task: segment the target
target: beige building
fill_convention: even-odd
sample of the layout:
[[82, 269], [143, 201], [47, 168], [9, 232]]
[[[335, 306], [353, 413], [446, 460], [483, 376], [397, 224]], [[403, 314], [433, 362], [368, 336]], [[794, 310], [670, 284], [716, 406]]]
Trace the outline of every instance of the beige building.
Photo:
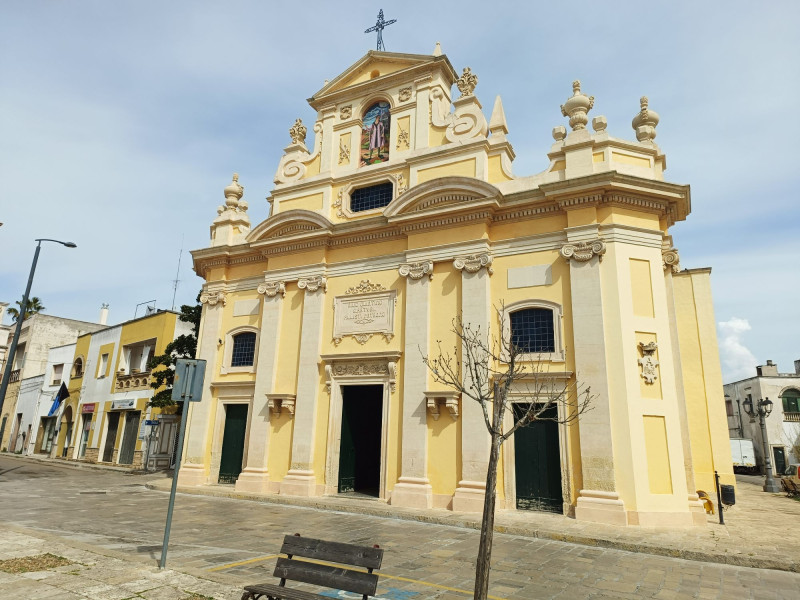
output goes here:
[[772, 413], [764, 419], [771, 453], [771, 461], [775, 476], [781, 476], [788, 464], [800, 464], [800, 359], [794, 362], [794, 373], [779, 373], [777, 364], [769, 359], [765, 365], [756, 366], [756, 376], [723, 385], [727, 412], [728, 429], [732, 438], [743, 438], [752, 440], [757, 464], [763, 471], [764, 459], [763, 441], [759, 420], [746, 414], [744, 402], [750, 400], [756, 407], [759, 400], [769, 399], [772, 403]]
[[[691, 212], [689, 186], [665, 181], [666, 156], [654, 141], [659, 118], [644, 99], [631, 109], [636, 140], [611, 137], [605, 116], [589, 117], [594, 101], [575, 81], [562, 109], [553, 106], [553, 123], [563, 114], [569, 126], [556, 125], [545, 171], [531, 176], [514, 173], [510, 128], [499, 96], [487, 118], [475, 93], [478, 77], [467, 68], [459, 75], [438, 46], [431, 56], [370, 51], [308, 100], [317, 115], [311, 144], [306, 144], [308, 129], [298, 118], [275, 175], [270, 218], [252, 227], [238, 177], [224, 190], [225, 204], [218, 208], [208, 248], [193, 252], [195, 271], [205, 279], [198, 357], [208, 361], [204, 400], [191, 406], [180, 485], [230, 484], [249, 493], [297, 495], [369, 495], [396, 506], [481, 511], [490, 446], [480, 407], [434, 381], [420, 359], [442, 347], [460, 349], [449, 327], [457, 315], [495, 340], [510, 334], [553, 381], [580, 381], [596, 395], [593, 410], [569, 424], [542, 423], [520, 430], [502, 449], [497, 504], [509, 510], [550, 510], [587, 520], [626, 525], [689, 525], [706, 523], [695, 490], [712, 490], [714, 470], [733, 483], [708, 269], [680, 269], [671, 229]], [[521, 387], [512, 393], [522, 407], [533, 401]], [[501, 322], [495, 307], [505, 303], [507, 318]], [[541, 129], [525, 125], [519, 136]]]
[[0, 421], [0, 448], [8, 449], [10, 436], [16, 436], [22, 421], [22, 415], [17, 409], [17, 399], [20, 389], [20, 382], [44, 374], [47, 369], [47, 359], [50, 348], [75, 342], [79, 335], [101, 329], [103, 325], [37, 313], [24, 320], [14, 358], [14, 364], [2, 408], [2, 421]]

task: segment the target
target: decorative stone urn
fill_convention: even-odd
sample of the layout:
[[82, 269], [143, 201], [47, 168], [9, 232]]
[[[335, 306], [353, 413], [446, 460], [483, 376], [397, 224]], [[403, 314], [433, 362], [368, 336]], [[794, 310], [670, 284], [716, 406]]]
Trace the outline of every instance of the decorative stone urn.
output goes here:
[[581, 92], [581, 85], [579, 80], [573, 81], [573, 96], [568, 99], [565, 104], [561, 106], [562, 115], [570, 118], [569, 123], [573, 131], [585, 129], [588, 122], [588, 118], [587, 114], [593, 106], [594, 100], [594, 96], [587, 96]]

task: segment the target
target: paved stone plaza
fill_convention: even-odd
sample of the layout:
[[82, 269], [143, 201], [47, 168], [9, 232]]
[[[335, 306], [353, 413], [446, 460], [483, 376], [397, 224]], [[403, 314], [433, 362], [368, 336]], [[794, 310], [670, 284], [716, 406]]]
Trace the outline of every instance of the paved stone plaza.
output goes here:
[[[187, 592], [203, 589], [202, 594], [219, 600], [239, 597], [235, 590], [246, 584], [270, 580], [275, 554], [285, 533], [295, 533], [357, 543], [377, 543], [386, 549], [378, 597], [387, 600], [457, 599], [470, 597], [478, 532], [469, 528], [307, 507], [181, 494], [177, 500], [168, 567], [182, 573], [180, 587], [158, 582], [164, 591], [149, 596], [106, 580], [80, 590], [63, 589], [61, 595], [36, 592], [19, 576], [1, 576], [0, 596], [4, 598], [184, 598]], [[159, 557], [167, 500], [165, 492], [147, 489], [144, 484], [163, 482], [164, 475], [131, 475], [116, 471], [47, 464], [15, 457], [0, 457], [0, 520], [10, 526], [2, 528], [3, 558], [49, 551], [82, 563], [80, 577], [91, 579], [91, 562], [127, 560], [124, 569], [118, 561], [113, 566], [124, 583], [160, 576], [154, 567]], [[560, 598], [797, 598], [800, 594], [800, 574], [680, 559], [508, 534], [497, 533], [495, 543], [490, 593], [493, 598], [521, 599]], [[785, 531], [791, 531], [798, 520], [787, 522], [786, 515], [779, 515]], [[785, 500], [790, 511], [799, 503], [770, 496], [771, 501]], [[712, 535], [724, 535], [725, 529], [717, 526]], [[781, 548], [780, 540], [772, 540], [772, 547]]]

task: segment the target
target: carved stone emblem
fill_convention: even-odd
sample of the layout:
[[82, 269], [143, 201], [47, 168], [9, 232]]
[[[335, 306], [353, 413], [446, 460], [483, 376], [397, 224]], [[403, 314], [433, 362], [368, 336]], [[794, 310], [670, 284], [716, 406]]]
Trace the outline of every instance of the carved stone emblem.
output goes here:
[[343, 218], [345, 217], [345, 215], [342, 208], [344, 191], [340, 189], [337, 195], [337, 199], [333, 202], [333, 207], [337, 209], [336, 213], [338, 217]]
[[412, 95], [412, 88], [410, 87], [400, 88], [398, 97], [400, 102], [405, 102], [411, 99]]
[[431, 280], [433, 277], [433, 261], [421, 261], [423, 262], [407, 263], [401, 264], [398, 269], [399, 275], [403, 277], [409, 277], [414, 280], [418, 280], [423, 278], [426, 274]]
[[662, 250], [662, 264], [665, 272], [669, 269], [671, 269], [672, 273], [678, 273], [680, 270], [679, 256], [678, 251], [674, 248], [670, 248]]
[[201, 294], [200, 299], [201, 304], [207, 304], [211, 306], [215, 306], [220, 302], [224, 307], [227, 301], [225, 292], [221, 291], [210, 292], [206, 291]]
[[259, 285], [257, 289], [258, 293], [263, 294], [271, 298], [279, 294], [284, 298], [286, 293], [285, 282], [281, 281], [274, 281], [270, 282], [264, 282]]
[[657, 368], [659, 364], [659, 361], [655, 359], [654, 354], [657, 349], [657, 343], [653, 342], [646, 344], [639, 342], [639, 348], [643, 356], [637, 361], [642, 368], [641, 376], [644, 378], [646, 384], [653, 384], [657, 378]]
[[334, 377], [384, 376], [388, 377], [391, 392], [395, 392], [396, 386], [396, 362], [393, 360], [367, 360], [363, 361], [337, 361], [325, 366], [327, 392], [330, 392]]
[[351, 118], [352, 114], [352, 105], [348, 105], [340, 108], [340, 120], [347, 120]]
[[597, 239], [589, 242], [568, 243], [563, 245], [560, 251], [561, 255], [568, 261], [573, 260], [580, 262], [588, 262], [593, 256], [597, 256], [601, 262], [602, 258], [606, 251], [606, 244], [601, 240]]
[[305, 290], [308, 292], [316, 292], [321, 288], [323, 292], [327, 292], [327, 278], [324, 276], [313, 276], [305, 278], [300, 278], [298, 281], [298, 288]]
[[460, 271], [465, 271], [469, 273], [476, 273], [485, 268], [489, 275], [493, 274], [493, 270], [491, 266], [493, 259], [488, 253], [483, 253], [478, 255], [471, 255], [455, 258], [453, 263], [455, 268]]
[[470, 67], [465, 67], [462, 74], [456, 82], [456, 84], [460, 92], [462, 97], [472, 96], [475, 88], [478, 82], [478, 77], [472, 73]]
[[397, 195], [398, 197], [404, 193], [408, 188], [407, 184], [402, 173], [394, 175], [395, 179], [397, 182]]
[[292, 143], [297, 144], [299, 143], [304, 144], [305, 142], [307, 132], [307, 128], [302, 124], [302, 120], [298, 118], [290, 129], [289, 132], [292, 142]]

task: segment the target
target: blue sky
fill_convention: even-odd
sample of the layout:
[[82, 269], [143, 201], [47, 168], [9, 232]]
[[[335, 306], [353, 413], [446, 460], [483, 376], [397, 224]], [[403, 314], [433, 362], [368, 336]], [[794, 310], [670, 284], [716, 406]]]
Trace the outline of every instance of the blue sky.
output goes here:
[[[1, 1], [0, 6], [0, 261], [0, 301], [20, 298], [38, 236], [74, 240], [76, 250], [50, 245], [43, 249], [33, 290], [51, 314], [95, 321], [101, 302], [111, 303], [111, 323], [133, 318], [136, 303], [156, 299], [159, 307], [170, 308], [179, 250], [204, 247], [225, 186], [238, 171], [254, 225], [268, 216], [267, 196], [293, 120], [301, 116], [311, 132], [315, 116], [305, 100], [375, 45], [374, 34], [364, 35], [382, 5], [374, 2], [158, 1]], [[386, 18], [399, 20], [383, 32], [387, 51], [431, 53], [437, 40], [458, 71], [469, 65], [480, 79], [476, 92], [488, 115], [495, 96], [501, 94], [516, 154], [514, 172], [522, 176], [544, 170], [552, 126], [567, 125], [559, 110], [577, 77], [596, 100], [591, 116], [606, 115], [611, 135], [635, 140], [630, 124], [643, 94], [661, 117], [657, 141], [667, 156], [667, 180], [691, 184], [693, 213], [672, 231], [684, 267], [711, 266], [716, 311], [726, 380], [750, 375], [753, 366], [773, 358], [785, 372], [800, 355], [799, 296], [797, 166], [800, 37], [796, 33], [800, 2], [702, 2], [643, 4], [639, 2], [408, 2], [383, 5]], [[176, 304], [191, 302], [201, 286], [184, 252]]]

